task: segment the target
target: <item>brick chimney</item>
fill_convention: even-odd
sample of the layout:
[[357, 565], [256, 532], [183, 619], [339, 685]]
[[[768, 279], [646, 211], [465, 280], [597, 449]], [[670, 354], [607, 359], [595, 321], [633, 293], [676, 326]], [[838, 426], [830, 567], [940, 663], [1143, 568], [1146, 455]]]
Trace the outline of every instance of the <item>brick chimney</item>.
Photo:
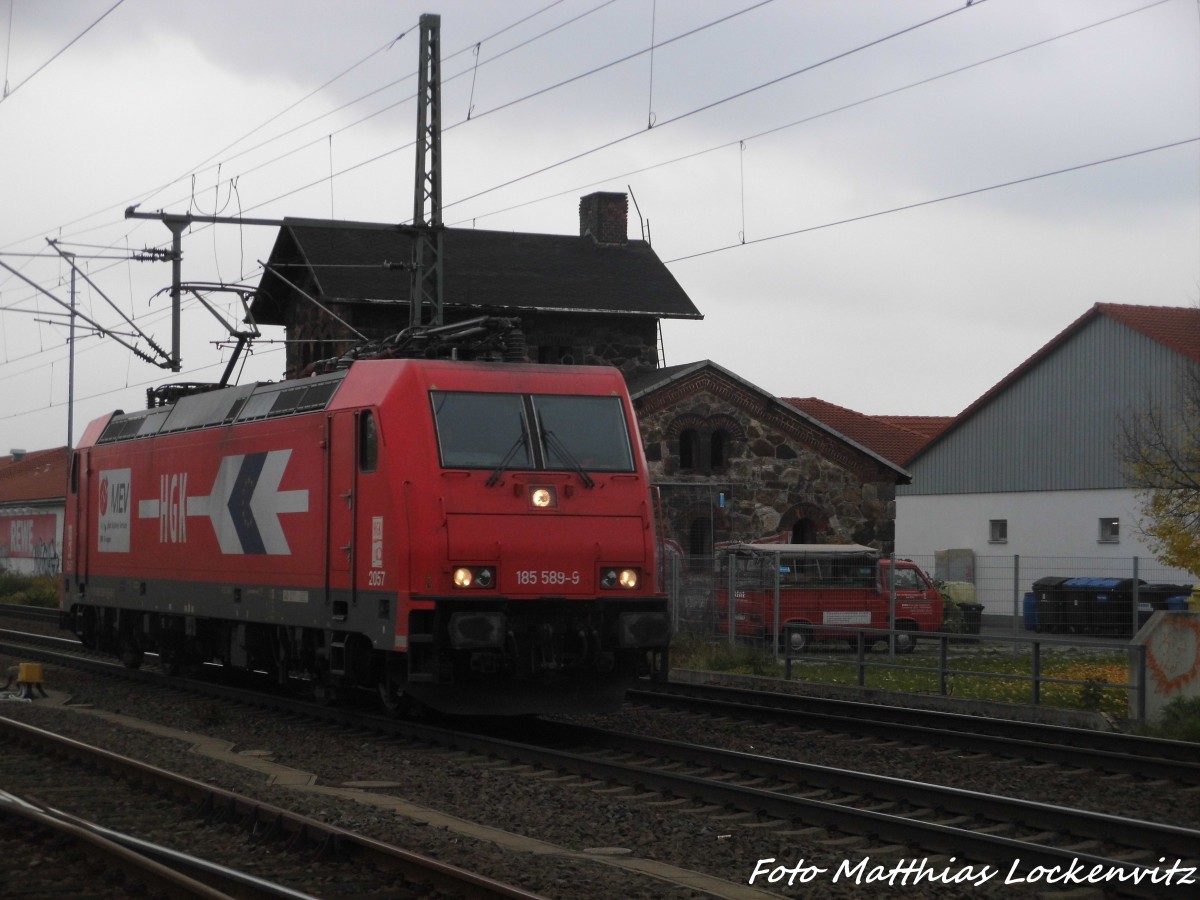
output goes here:
[[626, 193], [606, 192], [597, 192], [581, 197], [579, 205], [580, 237], [590, 236], [599, 246], [621, 246], [627, 244], [627, 227], [628, 199]]

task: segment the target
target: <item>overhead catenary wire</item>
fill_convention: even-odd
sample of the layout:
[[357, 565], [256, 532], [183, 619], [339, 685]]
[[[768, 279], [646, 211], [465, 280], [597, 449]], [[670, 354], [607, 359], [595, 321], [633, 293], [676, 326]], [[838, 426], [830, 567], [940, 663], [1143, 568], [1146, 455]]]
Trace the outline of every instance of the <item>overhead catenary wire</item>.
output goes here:
[[[979, 191], [993, 189], [997, 186], [993, 186], [991, 187], [978, 189]], [[366, 162], [371, 162], [376, 160], [382, 158], [381, 156], [377, 156], [372, 158], [373, 159]], [[1049, 174], [1056, 174], [1054, 173], [1047, 173], [1046, 175], [1040, 176], [1033, 176], [1036, 177], [1048, 177]], [[883, 212], [879, 212], [872, 215], [880, 215], [884, 214]], [[819, 227], [830, 227], [830, 224], [825, 225]], [[966, 192], [961, 196], [965, 196], [968, 193], [973, 193], [971, 192]], [[283, 196], [290, 196], [291, 193], [294, 193], [294, 191], [289, 193], [289, 194]], [[689, 257], [679, 257], [679, 259], [684, 259]], [[857, 101], [860, 103], [868, 101], [865, 100], [861, 101]], [[977, 63], [972, 65], [979, 65], [983, 63]], [[925, 201], [928, 202], [939, 202], [937, 201]], [[828, 112], [823, 114], [824, 115], [830, 114]], [[704, 251], [707, 252], [717, 252], [715, 251]], [[1165, 2], [1165, 0], [1160, 0], [1160, 2]], [[736, 141], [729, 143], [738, 143]], [[730, 144], [726, 144], [722, 146], [727, 146]], [[364, 165], [367, 163], [363, 163], [359, 165]], [[945, 77], [944, 75], [942, 76], [936, 76], [939, 77]], [[942, 199], [950, 199], [948, 198], [939, 198]], [[854, 221], [853, 219], [846, 221]], [[672, 260], [669, 262], [673, 262], [676, 260]], [[887, 96], [886, 95], [878, 95], [881, 96]], [[788, 127], [786, 126], [779, 126], [782, 127]], [[251, 208], [257, 208], [256, 206]], [[898, 210], [903, 208], [897, 208]], [[832, 224], [838, 224], [836, 223], [830, 223]], [[699, 151], [702, 152], [707, 152], [705, 151]], [[461, 201], [455, 201], [458, 202], [463, 202]], [[1127, 13], [1122, 15], [1127, 15]], [[1016, 50], [1012, 52], [1017, 52]], [[901, 90], [900, 88], [896, 90]], [[394, 150], [390, 152], [395, 152]], [[958, 196], [957, 194], [953, 196]], [[771, 239], [770, 237], [766, 239]], [[1156, 4], [1151, 4], [1154, 5]], [[892, 92], [887, 92], [890, 93]], [[320, 182], [315, 182], [318, 183]], [[266, 201], [269, 202], [271, 201]], [[888, 210], [891, 211], [893, 210]], [[788, 232], [791, 233], [793, 232]]]
[[[683, 162], [769, 136], [883, 99], [1041, 47], [1161, 6], [1174, 0], [1153, 0], [1153, 2], [1001, 53], [884, 91], [759, 131], [743, 137], [611, 175], [487, 212], [476, 213], [471, 216], [472, 221], [506, 213], [568, 195], [602, 184], [625, 180], [635, 175]], [[450, 224], [464, 224], [465, 219]]]
[[[115, 209], [124, 209], [131, 205], [145, 205], [164, 190], [204, 171], [204, 167], [261, 130], [267, 124], [278, 119], [381, 52], [388, 49], [416, 26], [401, 32], [399, 36], [360, 60], [283, 110], [247, 132], [184, 173], [152, 189], [125, 198], [117, 203], [109, 204], [83, 216], [65, 223], [63, 227], [71, 227]], [[370, 91], [287, 130], [278, 135], [223, 159], [227, 163], [344, 110], [378, 93], [416, 76], [415, 70], [409, 74]], [[604, 1], [535, 36], [489, 58], [486, 62], [491, 62], [575, 23], [618, 1]], [[483, 38], [482, 42], [490, 41], [560, 5], [566, 0], [554, 0], [545, 6], [519, 19]], [[363, 124], [388, 111], [414, 99], [413, 94], [329, 133], [334, 135]], [[327, 139], [324, 135], [253, 168], [243, 171], [242, 175], [249, 174], [267, 165], [276, 163]], [[470, 51], [473, 44], [447, 55], [447, 60]], [[444, 80], [452, 80], [466, 73], [461, 72]], [[167, 205], [174, 205], [177, 201], [168, 201]]]
[[[702, 105], [655, 124], [657, 130], [786, 81], [941, 21], [972, 8], [977, 8], [988, 0], [977, 0], [973, 5], [958, 7], [777, 77]], [[612, 147], [648, 133], [643, 129], [632, 132], [486, 189], [443, 205], [443, 209], [472, 200]], [[540, 91], [529, 94], [482, 114], [487, 115], [572, 82], [648, 51], [643, 50], [607, 65], [560, 82]], [[691, 35], [716, 23], [711, 23], [667, 40], [661, 46]], [[764, 1], [715, 22], [722, 22], [729, 18], [760, 7], [774, 0]]]
[[[7, 71], [7, 61], [3, 94], [0, 97], [0, 104], [6, 101], [19, 89], [26, 84], [57, 59], [79, 40], [122, 4], [125, 0], [117, 0], [114, 4], [59, 50], [15, 86], [10, 88], [8, 84]], [[10, 6], [9, 41], [11, 48], [11, 38], [12, 18]]]
[[811, 226], [782, 232], [756, 239], [714, 248], [665, 260], [664, 264], [668, 265], [743, 247], [755, 245], [838, 226], [864, 221], [896, 213], [914, 210], [940, 203], [1028, 183], [1048, 178], [1200, 142], [1200, 135], [1099, 160], [1069, 166], [1038, 174], [924, 200]]

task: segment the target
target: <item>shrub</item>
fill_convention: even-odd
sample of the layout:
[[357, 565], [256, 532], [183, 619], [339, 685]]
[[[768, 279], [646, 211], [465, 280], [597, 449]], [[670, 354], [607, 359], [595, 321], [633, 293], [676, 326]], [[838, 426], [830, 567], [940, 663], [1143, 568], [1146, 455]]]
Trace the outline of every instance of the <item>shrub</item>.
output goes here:
[[57, 608], [59, 603], [57, 580], [49, 576], [28, 576], [7, 572], [0, 572], [0, 602], [16, 605], [25, 605], [49, 608]]
[[1177, 740], [1200, 743], [1200, 697], [1179, 697], [1164, 708], [1161, 722], [1156, 731], [1160, 737]]

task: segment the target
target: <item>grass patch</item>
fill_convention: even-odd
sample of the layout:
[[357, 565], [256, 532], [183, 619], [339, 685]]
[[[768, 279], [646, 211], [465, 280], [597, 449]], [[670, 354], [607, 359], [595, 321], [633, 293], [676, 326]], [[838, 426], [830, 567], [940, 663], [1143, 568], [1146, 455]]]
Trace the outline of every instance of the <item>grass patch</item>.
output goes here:
[[[1043, 706], [1101, 712], [1120, 718], [1128, 716], [1127, 684], [1129, 677], [1127, 657], [1123, 652], [1081, 658], [1074, 653], [1054, 654], [1042, 651], [1041, 677], [1069, 683], [1041, 682], [1040, 702]], [[1032, 704], [1031, 656], [1003, 651], [951, 656], [946, 681], [946, 696], [1018, 704]], [[714, 643], [691, 635], [680, 635], [672, 641], [671, 660], [675, 667], [782, 678], [782, 669], [763, 648], [742, 644], [731, 647], [725, 642]], [[936, 656], [900, 656], [890, 659], [883, 652], [869, 655], [863, 685], [870, 689], [919, 694], [940, 694]], [[806, 683], [857, 686], [859, 669], [839, 652], [821, 646], [793, 661], [792, 679]]]
[[47, 608], [58, 608], [59, 600], [57, 580], [50, 576], [29, 576], [0, 571], [0, 602], [15, 605], [23, 605]]
[[1179, 697], [1164, 708], [1161, 720], [1157, 726], [1144, 728], [1142, 733], [1152, 736], [1175, 740], [1200, 743], [1200, 697]]

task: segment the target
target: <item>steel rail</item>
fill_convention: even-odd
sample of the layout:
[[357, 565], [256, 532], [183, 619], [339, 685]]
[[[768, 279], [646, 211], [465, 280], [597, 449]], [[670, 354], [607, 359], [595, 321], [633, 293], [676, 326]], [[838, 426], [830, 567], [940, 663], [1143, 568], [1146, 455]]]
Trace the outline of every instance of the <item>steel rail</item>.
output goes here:
[[1194, 744], [1119, 733], [921, 709], [716, 686], [673, 683], [630, 690], [626, 700], [662, 707], [728, 715], [750, 716], [802, 727], [822, 728], [883, 738], [952, 745], [956, 748], [1114, 772], [1172, 779], [1185, 784], [1200, 784], [1200, 766]]
[[[933, 822], [798, 796], [786, 791], [740, 786], [720, 780], [658, 770], [653, 767], [601, 760], [591, 756], [411, 722], [383, 719], [347, 709], [317, 707], [307, 702], [218, 685], [175, 678], [167, 679], [113, 665], [69, 658], [68, 664], [97, 669], [116, 676], [192, 690], [238, 702], [267, 707], [353, 728], [364, 728], [462, 751], [647, 790], [749, 812], [772, 819], [823, 826], [869, 838], [987, 862], [1018, 859], [1021, 872], [1036, 866], [1066, 870], [1074, 866], [1128, 871], [1146, 868], [1130, 861], [981, 832], [951, 824]], [[1181, 856], [1190, 858], [1200, 843], [1200, 832], [1146, 822], [1134, 847], [1149, 842], [1161, 851], [1162, 844], [1188, 848]], [[1135, 896], [1155, 896], [1156, 888], [1122, 883], [1121, 890]], [[1120, 844], [1125, 821], [1119, 829], [1111, 821], [1105, 839]], [[909, 784], [908, 802], [922, 802], [912, 791], [921, 785]], [[1156, 828], [1162, 829], [1157, 838], [1147, 836]], [[1061, 817], [1076, 812], [1062, 808]]]
[[[665, 771], [641, 765], [612, 762], [585, 755], [462, 733], [445, 733], [438, 743], [473, 753], [495, 755], [560, 772], [658, 792], [758, 814], [766, 818], [822, 826], [884, 842], [957, 856], [984, 863], [1011, 862], [1010, 874], [1028, 873], [1038, 867], [1063, 871], [1076, 868], [1131, 872], [1148, 868], [1125, 859], [1110, 858], [1067, 847], [1057, 847], [936, 822], [798, 796], [786, 792], [732, 784], [725, 781]], [[1175, 840], [1187, 837], [1188, 860], [1200, 844], [1200, 833], [1158, 825]], [[1121, 884], [1121, 890], [1135, 896], [1161, 896], [1161, 889], [1148, 885]], [[1120, 833], [1107, 836], [1113, 843], [1121, 841]]]
[[336, 847], [339, 852], [388, 870], [400, 870], [415, 880], [430, 883], [435, 889], [482, 898], [515, 898], [519, 900], [542, 900], [539, 895], [419, 854], [399, 848], [293, 812], [259, 801], [16, 721], [0, 716], [0, 733], [8, 740], [19, 741], [40, 751], [65, 755], [90, 765], [101, 765], [139, 782], [152, 784], [162, 791], [212, 811], [224, 811], [236, 816], [243, 824], [257, 823], [324, 847]]
[[1079, 837], [1109, 841], [1119, 840], [1120, 845], [1186, 857], [1200, 855], [1200, 831], [981, 792], [808, 763], [583, 726], [553, 724], [555, 740], [637, 753], [656, 761], [658, 765], [673, 761], [733, 774], [746, 778], [769, 778], [788, 784], [787, 792], [806, 785], [960, 815], [982, 815], [1007, 823], [1019, 823], [1038, 830], [1050, 828]]
[[195, 879], [175, 868], [134, 850], [112, 836], [99, 833], [87, 823], [69, 821], [6, 792], [0, 792], [0, 815], [18, 818], [66, 838], [83, 847], [84, 851], [111, 864], [125, 872], [174, 897], [202, 900], [232, 900], [232, 895]]

